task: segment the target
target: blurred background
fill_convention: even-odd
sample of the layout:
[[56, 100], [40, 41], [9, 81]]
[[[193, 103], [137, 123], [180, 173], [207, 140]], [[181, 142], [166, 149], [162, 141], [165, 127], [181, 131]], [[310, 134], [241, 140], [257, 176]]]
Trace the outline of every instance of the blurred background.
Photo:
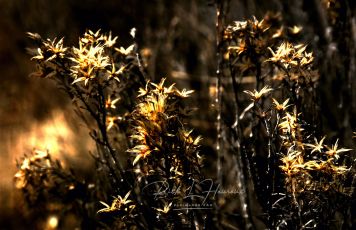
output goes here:
[[[34, 148], [49, 149], [55, 158], [62, 159], [67, 164], [83, 172], [84, 178], [92, 162], [87, 153], [93, 146], [85, 126], [76, 120], [70, 101], [51, 81], [28, 77], [35, 67], [26, 51], [31, 44], [25, 32], [36, 32], [45, 38], [64, 37], [65, 46], [77, 46], [79, 37], [88, 29], [95, 31], [100, 29], [104, 32], [112, 31], [113, 35], [118, 37], [118, 43], [124, 47], [132, 43], [129, 32], [134, 26], [137, 30], [136, 37], [140, 48], [148, 63], [148, 72], [153, 82], [167, 76], [168, 81], [177, 83], [178, 88], [190, 88], [196, 91], [191, 103], [200, 108], [191, 122], [196, 132], [204, 136], [203, 153], [213, 160], [215, 156], [214, 147], [216, 130], [215, 123], [216, 112], [214, 108], [216, 59], [215, 17], [216, 13], [213, 0], [108, 0], [104, 1], [92, 0], [75, 1], [67, 0], [52, 1], [48, 0], [0, 0], [0, 187], [0, 229], [27, 229], [30, 224], [13, 183], [13, 176], [16, 171], [16, 160]], [[335, 1], [319, 0], [292, 0], [288, 1], [278, 0], [231, 0], [226, 22], [249, 19], [254, 15], [260, 20], [267, 11], [281, 13], [287, 25], [303, 26], [301, 41], [307, 43], [314, 52], [321, 76], [320, 87], [320, 106], [323, 113], [323, 129], [330, 137], [337, 136], [343, 139], [343, 144], [350, 148], [355, 147], [351, 132], [356, 130], [356, 95], [355, 80], [356, 34], [355, 1], [349, 0], [338, 1], [337, 13], [325, 11], [327, 4], [336, 4]], [[217, 171], [207, 164], [207, 172], [213, 174]]]

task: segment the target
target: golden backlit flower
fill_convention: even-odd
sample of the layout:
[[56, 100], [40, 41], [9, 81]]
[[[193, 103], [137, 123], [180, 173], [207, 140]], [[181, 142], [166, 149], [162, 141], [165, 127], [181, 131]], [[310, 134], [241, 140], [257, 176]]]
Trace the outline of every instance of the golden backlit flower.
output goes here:
[[[111, 205], [109, 205], [104, 202], [100, 201], [101, 204], [105, 206], [105, 208], [103, 208], [97, 211], [97, 213], [107, 212], [111, 212], [115, 211], [120, 210], [127, 205], [133, 202], [132, 200], [128, 200], [129, 194], [130, 196], [131, 191], [129, 191], [125, 196], [123, 199], [119, 194], [117, 197], [115, 197]], [[130, 205], [128, 210], [127, 208], [125, 211], [129, 211], [129, 209], [131, 210], [136, 206], [134, 205]]]
[[311, 52], [309, 53], [305, 52], [307, 46], [302, 44], [294, 45], [288, 42], [284, 42], [276, 49], [278, 50], [274, 51], [269, 47], [269, 49], [272, 55], [273, 56], [266, 61], [268, 61], [281, 63], [285, 68], [287, 68], [291, 66], [304, 66], [310, 64], [314, 60], [313, 56]]
[[119, 117], [115, 116], [108, 116], [106, 120], [107, 130], [109, 130], [115, 125], [116, 121], [120, 120], [119, 119]]
[[353, 149], [346, 149], [344, 148], [338, 149], [338, 139], [337, 139], [334, 145], [333, 144], [331, 148], [328, 146], [324, 146], [328, 149], [325, 153], [329, 156], [334, 157], [337, 159], [339, 158], [339, 153], [350, 151]]
[[313, 62], [314, 58], [312, 52], [308, 53], [305, 52], [300, 61], [300, 65], [303, 66], [303, 65], [307, 65]]
[[175, 94], [180, 97], [185, 98], [190, 97], [190, 93], [191, 94], [195, 91], [193, 90], [189, 90], [183, 89], [182, 91], [176, 90], [175, 89]]
[[139, 90], [139, 95], [136, 97], [142, 97], [147, 95], [149, 91], [148, 87], [149, 87], [150, 82], [149, 80], [146, 84], [145, 89], [141, 88]]
[[179, 130], [180, 138], [181, 140], [188, 144], [196, 145], [200, 144], [198, 143], [203, 139], [199, 136], [196, 138], [194, 140], [191, 134], [193, 130], [188, 130], [190, 131], [182, 129], [181, 129]]
[[137, 107], [137, 112], [148, 119], [152, 121], [157, 121], [163, 116], [166, 111], [166, 102], [167, 96], [165, 95], [159, 95], [158, 97], [152, 96], [149, 101], [140, 103]]
[[81, 38], [80, 39], [80, 43], [84, 45], [85, 44], [92, 44], [101, 39], [102, 39], [102, 35], [100, 33], [101, 30], [100, 29], [95, 32], [91, 31], [93, 30], [87, 30], [89, 31], [85, 32], [84, 36]]
[[343, 174], [347, 172], [350, 168], [348, 168], [345, 166], [337, 166], [333, 163], [334, 159], [330, 158], [330, 159], [323, 161], [322, 160], [319, 164], [319, 167], [317, 169], [329, 174], [335, 174], [333, 173], [339, 174]]
[[293, 27], [288, 28], [292, 34], [296, 34], [300, 33], [300, 31], [304, 28], [302, 26], [298, 26], [294, 25]]
[[316, 161], [314, 160], [310, 160], [312, 161], [308, 161], [304, 163], [303, 168], [307, 170], [320, 170], [322, 167], [323, 166]]
[[50, 161], [49, 160], [49, 156], [48, 151], [33, 150], [32, 152], [32, 156], [30, 157], [25, 157], [22, 162], [21, 166], [19, 168], [18, 172], [14, 175], [15, 180], [15, 184], [16, 188], [21, 189], [25, 188], [27, 186], [28, 180], [28, 175], [32, 173], [34, 167], [39, 167], [40, 164], [42, 168], [43, 167], [50, 167], [51, 165]]
[[155, 87], [154, 91], [155, 91], [159, 93], [164, 92], [164, 87], [165, 89], [164, 85], [166, 78], [163, 78], [161, 79], [159, 84], [153, 83], [149, 83]]
[[163, 209], [157, 208], [155, 208], [158, 212], [166, 214], [169, 212], [172, 205], [172, 202], [169, 204], [164, 205]]
[[133, 45], [131, 45], [125, 49], [124, 47], [120, 47], [119, 49], [117, 48], [115, 48], [116, 51], [125, 56], [126, 56], [134, 52], [135, 47], [134, 43]]
[[[282, 122], [280, 122], [278, 126], [279, 128], [282, 132], [291, 134], [293, 138], [294, 137], [295, 139], [297, 128], [298, 128], [297, 115], [295, 114], [286, 113], [286, 115], [282, 118]], [[302, 131], [302, 129], [300, 128], [297, 130]]]
[[247, 50], [247, 47], [245, 42], [243, 41], [242, 41], [236, 46], [230, 46], [229, 45], [228, 50], [231, 54], [231, 52], [237, 53], [237, 55], [239, 55]]
[[263, 87], [260, 91], [257, 91], [256, 89], [252, 90], [254, 91], [252, 92], [248, 90], [242, 91], [245, 93], [251, 96], [251, 98], [253, 101], [257, 101], [261, 99], [262, 97], [263, 96], [273, 90], [273, 89], [268, 86]]
[[235, 21], [233, 25], [227, 27], [227, 28], [224, 33], [224, 34], [225, 39], [233, 38], [231, 36], [232, 34], [236, 34], [239, 37], [241, 37], [244, 33], [246, 30], [248, 23], [247, 21]]
[[343, 174], [349, 171], [351, 169], [346, 167], [347, 166], [338, 166], [332, 165], [330, 166], [332, 171], [335, 173], [339, 174]]
[[113, 100], [112, 101], [110, 95], [106, 101], [105, 105], [106, 109], [116, 109], [115, 103], [116, 104], [120, 99], [121, 98], [117, 98]]
[[269, 27], [263, 18], [261, 21], [258, 21], [256, 17], [254, 15], [252, 20], [249, 20], [249, 23], [253, 25], [252, 26], [253, 31], [260, 32], [258, 31], [264, 32], [269, 29]]
[[303, 170], [304, 159], [303, 161], [302, 153], [299, 151], [289, 151], [287, 155], [280, 159], [285, 164], [280, 166], [280, 167], [285, 174], [289, 176], [291, 176], [297, 173], [299, 173], [302, 168]]
[[267, 22], [263, 19], [260, 21], [257, 20], [255, 16], [250, 20], [246, 21], [235, 21], [232, 25], [228, 26], [226, 30], [224, 32], [224, 39], [231, 39], [234, 37], [242, 38], [246, 36], [247, 35], [250, 37], [255, 37], [256, 34], [260, 34], [268, 30], [269, 26]]
[[149, 146], [145, 145], [136, 145], [135, 147], [130, 150], [130, 152], [135, 153], [137, 153], [137, 155], [133, 162], [133, 166], [134, 165], [138, 162], [138, 159], [139, 161], [142, 157], [143, 159], [146, 158], [152, 151]]
[[316, 138], [314, 138], [315, 144], [304, 144], [304, 145], [313, 149], [311, 152], [312, 153], [316, 152], [316, 151], [320, 153], [322, 152], [320, 151], [322, 151], [324, 147], [323, 143], [326, 137], [325, 136], [318, 142]]
[[46, 47], [48, 52], [52, 54], [53, 55], [46, 59], [46, 61], [49, 61], [57, 57], [62, 58], [65, 56], [65, 53], [68, 48], [64, 48], [63, 45], [63, 38], [56, 42], [56, 38], [52, 41], [48, 39], [46, 43], [44, 43]]
[[168, 87], [164, 87], [164, 89], [163, 93], [166, 94], [170, 94], [174, 92], [175, 91], [177, 90], [174, 89], [175, 83], [174, 83], [172, 84], [167, 88]]
[[115, 44], [118, 37], [116, 35], [113, 39], [112, 36], [111, 32], [110, 31], [109, 35], [104, 37], [105, 42], [105, 46], [108, 47], [113, 47]]
[[74, 84], [78, 82], [84, 81], [84, 85], [86, 86], [88, 84], [89, 80], [94, 78], [97, 76], [93, 75], [92, 74], [92, 73], [94, 69], [95, 68], [89, 68], [87, 72], [85, 72], [81, 70], [79, 70], [79, 73], [81, 73], [81, 77], [76, 77], [76, 79], [71, 83]]
[[285, 100], [281, 105], [276, 99], [272, 98], [273, 102], [274, 105], [276, 110], [279, 111], [285, 111], [287, 107], [291, 106], [289, 104], [288, 106], [289, 98]]
[[72, 84], [83, 81], [85, 81], [85, 85], [87, 85], [88, 81], [97, 77], [97, 71], [105, 69], [105, 67], [109, 65], [109, 57], [104, 54], [103, 46], [99, 45], [94, 46], [92, 45], [89, 46], [89, 49], [80, 42], [79, 44], [79, 48], [73, 48], [73, 52], [74, 56], [70, 58], [76, 65], [72, 66], [71, 71], [72, 75], [75, 79]]
[[123, 74], [124, 71], [126, 67], [127, 66], [123, 65], [117, 70], [116, 71], [115, 63], [112, 63], [111, 66], [111, 68], [112, 66], [111, 71], [107, 71], [108, 73], [109, 79], [112, 78], [113, 78], [119, 82], [120, 82], [120, 79], [117, 77], [122, 74]]
[[[176, 119], [188, 113], [182, 105], [178, 102], [183, 98], [189, 96], [192, 91], [188, 91], [184, 89], [181, 91], [177, 90], [173, 84], [165, 88], [165, 77], [158, 84], [154, 83], [147, 83], [145, 88], [140, 88], [138, 97], [142, 97], [142, 101], [137, 105], [133, 115], [135, 118], [136, 127], [134, 128], [134, 132], [131, 138], [136, 145], [127, 152], [135, 153], [136, 155], [133, 161], [134, 166], [140, 159], [146, 158], [153, 152], [159, 152], [167, 137], [171, 140], [175, 135], [177, 139], [177, 145], [187, 145], [184, 147], [193, 149], [197, 147], [201, 139], [200, 137], [194, 138], [190, 135], [191, 131], [186, 131], [182, 128], [179, 128], [182, 122]], [[170, 121], [174, 121], [178, 127], [178, 132], [173, 131], [177, 128], [170, 128], [172, 125]]]
[[234, 24], [233, 30], [235, 31], [240, 30], [246, 29], [247, 25], [247, 21], [235, 21]]
[[[272, 57], [268, 59], [269, 61], [276, 62], [283, 62], [284, 64], [288, 64], [293, 61], [296, 65], [297, 64], [293, 59], [292, 61], [291, 55], [290, 55], [293, 50], [293, 45], [288, 42], [283, 42], [277, 49], [275, 53], [269, 46], [268, 48], [272, 54]], [[288, 63], [285, 63], [286, 62]]]

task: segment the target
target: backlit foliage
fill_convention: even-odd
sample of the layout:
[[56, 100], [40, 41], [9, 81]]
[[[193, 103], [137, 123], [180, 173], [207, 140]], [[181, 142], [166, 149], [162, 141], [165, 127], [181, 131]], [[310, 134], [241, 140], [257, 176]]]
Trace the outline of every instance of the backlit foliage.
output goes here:
[[[79, 179], [72, 169], [62, 167], [58, 161], [54, 161], [49, 154], [51, 150], [41, 151], [35, 150], [29, 155], [24, 156], [15, 175], [15, 186], [22, 191], [29, 206], [40, 206], [39, 213], [49, 211], [54, 204], [57, 210], [63, 209], [76, 214], [82, 223], [82, 228], [127, 229], [251, 229], [261, 226], [270, 229], [284, 229], [325, 228], [337, 221], [351, 225], [346, 221], [350, 216], [355, 178], [351, 149], [338, 146], [345, 144], [343, 140], [324, 135], [321, 126], [318, 87], [321, 82], [312, 47], [299, 40], [303, 27], [299, 25], [285, 25], [280, 13], [267, 13], [263, 19], [253, 18], [224, 25], [224, 9], [217, 0], [217, 79], [214, 109], [216, 132], [215, 152], [210, 157], [210, 167], [217, 167], [216, 177], [207, 179], [203, 172], [206, 156], [202, 150], [202, 139], [190, 126], [190, 116], [194, 110], [186, 104], [193, 94], [193, 90], [180, 89], [174, 84], [168, 84], [170, 79], [163, 78], [158, 82], [151, 81], [143, 64], [135, 37], [135, 29], [131, 30], [132, 44], [123, 47], [118, 44], [118, 38], [100, 31], [87, 31], [80, 39], [77, 47], [66, 47], [64, 39], [42, 39], [39, 34], [28, 33], [38, 46], [29, 50], [38, 70], [31, 76], [53, 79], [72, 99], [77, 115], [87, 127], [97, 148], [91, 153], [95, 166], [88, 179]], [[222, 192], [218, 189], [231, 185], [236, 185], [236, 190]], [[323, 1], [330, 9], [337, 4], [332, 1]], [[262, 215], [256, 215], [255, 210], [261, 210]]]
[[[267, 14], [261, 21], [254, 18], [227, 26], [225, 30], [223, 43], [226, 53], [223, 58], [224, 67], [229, 71], [223, 77], [230, 77], [233, 84], [232, 92], [235, 96], [235, 101], [231, 104], [235, 109], [234, 131], [227, 135], [232, 135], [234, 147], [241, 154], [242, 170], [246, 169], [244, 176], [253, 182], [253, 187], [260, 204], [267, 215], [266, 225], [273, 229], [293, 227], [300, 228], [307, 226], [321, 227], [326, 226], [329, 220], [325, 219], [325, 223], [320, 222], [325, 216], [317, 212], [325, 208], [330, 210], [329, 218], [333, 218], [335, 214], [331, 209], [335, 208], [336, 197], [342, 197], [347, 200], [351, 199], [350, 185], [349, 178], [353, 176], [351, 162], [345, 154], [352, 149], [339, 148], [337, 139], [333, 145], [324, 144], [325, 136], [319, 142], [316, 136], [318, 120], [316, 89], [318, 84], [319, 77], [317, 69], [313, 66], [314, 56], [305, 44], [292, 43], [288, 40], [295, 40], [295, 35], [301, 33], [302, 28], [297, 26], [287, 27], [280, 24], [281, 20], [280, 15]], [[252, 78], [251, 81], [256, 89], [245, 89], [243, 84], [244, 78]], [[268, 160], [263, 164], [257, 161], [259, 157]], [[328, 204], [322, 201], [326, 197], [333, 201]], [[244, 99], [240, 96], [243, 91], [249, 97]], [[248, 215], [245, 220], [253, 222]], [[250, 197], [245, 197], [248, 206]], [[248, 105], [249, 100], [254, 101]], [[225, 151], [230, 151], [227, 146]], [[241, 177], [242, 181], [247, 179]]]
[[[194, 92], [190, 90], [178, 90], [174, 84], [166, 87], [164, 78], [157, 84], [146, 80], [146, 74], [141, 64], [141, 60], [135, 43], [126, 48], [116, 46], [116, 37], [98, 32], [87, 31], [79, 41], [79, 47], [64, 47], [64, 39], [44, 40], [37, 34], [28, 34], [40, 47], [30, 50], [33, 60], [37, 62], [37, 71], [32, 76], [53, 79], [72, 99], [77, 113], [90, 130], [90, 134], [97, 146], [97, 151], [91, 155], [95, 159], [96, 170], [91, 181], [81, 181], [75, 177], [73, 173], [65, 173], [59, 162], [53, 164], [49, 154], [36, 151], [33, 157], [25, 157], [16, 176], [16, 186], [23, 191], [24, 195], [31, 198], [31, 203], [41, 203], [45, 211], [52, 202], [64, 202], [71, 191], [80, 187], [82, 197], [74, 197], [85, 206], [78, 211], [85, 213], [82, 217], [82, 227], [86, 228], [91, 222], [96, 225], [123, 229], [135, 227], [146, 229], [150, 226], [161, 229], [165, 226], [174, 226], [189, 224], [193, 221], [204, 223], [200, 210], [180, 209], [174, 207], [195, 202], [209, 201], [208, 197], [187, 196], [187, 191], [195, 192], [205, 186], [196, 187], [193, 183], [199, 183], [203, 177], [200, 172], [202, 158], [199, 154], [199, 143], [202, 138], [193, 136], [193, 130], [187, 127], [186, 120], [193, 110], [187, 107], [184, 102]], [[65, 187], [49, 197], [49, 193], [59, 184]], [[160, 191], [163, 187], [176, 192], [165, 192], [158, 196], [155, 191]], [[44, 197], [34, 201], [34, 197]]]

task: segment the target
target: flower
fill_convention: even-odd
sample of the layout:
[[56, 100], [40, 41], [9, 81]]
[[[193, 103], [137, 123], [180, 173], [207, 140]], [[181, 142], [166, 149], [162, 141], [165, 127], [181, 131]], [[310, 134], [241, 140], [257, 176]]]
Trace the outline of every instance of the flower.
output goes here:
[[320, 154], [323, 148], [324, 148], [323, 144], [323, 140], [324, 141], [326, 137], [324, 136], [320, 141], [319, 143], [316, 138], [314, 138], [315, 144], [304, 144], [305, 146], [313, 148], [314, 149], [310, 152], [312, 153], [316, 152], [317, 150]]
[[248, 90], [242, 91], [245, 93], [251, 96], [251, 98], [253, 101], [257, 101], [261, 99], [262, 96], [268, 93], [273, 90], [273, 89], [268, 86], [266, 86], [264, 87], [259, 91], [258, 92], [255, 88], [253, 92], [252, 92]]
[[96, 41], [102, 40], [103, 38], [103, 37], [100, 33], [101, 30], [100, 29], [95, 32], [95, 33], [91, 30], [90, 30], [86, 32], [85, 31], [84, 37], [80, 38], [80, 42], [83, 44], [91, 44], [95, 42]]
[[300, 33], [300, 31], [304, 28], [302, 26], [298, 26], [294, 25], [293, 27], [288, 28], [292, 34], [296, 34]]
[[179, 138], [186, 143], [190, 145], [190, 144], [194, 145], [198, 145], [199, 143], [202, 139], [199, 135], [197, 138], [195, 138], [194, 140], [191, 134], [193, 130], [189, 130], [189, 131], [182, 129], [180, 129], [179, 132]]
[[113, 47], [115, 44], [118, 37], [117, 36], [113, 38], [112, 39], [112, 35], [110, 31], [109, 35], [104, 37], [105, 42], [105, 46], [108, 47]]
[[120, 70], [116, 70], [115, 63], [112, 63], [111, 65], [112, 67], [110, 72], [108, 69], [107, 73], [109, 74], [109, 79], [112, 78], [113, 78], [119, 82], [120, 82], [120, 79], [117, 77], [123, 73], [126, 67], [127, 66], [123, 65], [118, 69]]
[[48, 39], [46, 43], [43, 44], [46, 46], [48, 52], [52, 54], [46, 61], [49, 61], [57, 57], [62, 58], [65, 56], [65, 53], [68, 48], [63, 48], [63, 38], [62, 38], [57, 42], [56, 43], [56, 38], [52, 41]]
[[293, 46], [289, 43], [287, 42], [283, 42], [277, 49], [275, 53], [269, 46], [268, 48], [272, 54], [272, 57], [267, 61], [277, 62], [281, 62], [285, 64], [287, 66], [290, 64], [298, 64], [291, 58], [289, 57], [292, 55], [290, 55], [293, 50]]
[[295, 174], [300, 172], [300, 170], [304, 168], [303, 167], [304, 160], [300, 151], [295, 151], [289, 152], [288, 150], [288, 154], [282, 158], [281, 157], [281, 161], [285, 164], [280, 166], [280, 168], [289, 176], [291, 176]]
[[314, 160], [310, 160], [312, 161], [308, 161], [304, 163], [303, 168], [307, 170], [318, 170], [322, 169], [323, 166], [316, 161]]
[[278, 50], [274, 51], [269, 47], [268, 48], [273, 56], [267, 60], [273, 62], [277, 63], [281, 63], [285, 68], [287, 68], [291, 66], [305, 66], [313, 62], [313, 56], [311, 52], [309, 53], [305, 52], [307, 46], [302, 44], [294, 45], [288, 42], [284, 42], [276, 49]]
[[282, 118], [282, 122], [280, 122], [278, 126], [280, 130], [284, 133], [286, 133], [291, 134], [293, 138], [295, 138], [297, 130], [298, 126], [299, 128], [298, 130], [301, 131], [304, 129], [300, 128], [298, 122], [297, 121], [297, 115], [295, 114], [286, 113], [286, 115]]
[[167, 214], [170, 210], [171, 205], [172, 207], [172, 202], [169, 204], [165, 204], [163, 208], [164, 209], [156, 208], [155, 208], [157, 211], [162, 213]]
[[[128, 200], [129, 194], [130, 196], [131, 191], [129, 191], [125, 196], [123, 199], [119, 194], [116, 198], [115, 197], [111, 205], [109, 205], [104, 202], [100, 201], [101, 204], [105, 206], [105, 208], [103, 208], [97, 211], [97, 213], [107, 212], [111, 212], [119, 210], [126, 206], [127, 204], [132, 203], [132, 200]], [[130, 205], [128, 210], [126, 207], [125, 211], [131, 210], [136, 206], [134, 205]]]
[[245, 42], [243, 41], [241, 41], [238, 46], [230, 46], [228, 47], [228, 51], [231, 53], [233, 51], [237, 53], [237, 55], [239, 55], [247, 50], [247, 47]]
[[125, 56], [129, 55], [129, 54], [133, 53], [134, 49], [135, 49], [135, 45], [133, 45], [135, 44], [131, 45], [127, 48], [126, 49], [123, 47], [118, 48], [120, 49], [116, 48], [115, 49], [116, 51]]
[[287, 107], [291, 106], [289, 105], [287, 105], [289, 101], [289, 98], [285, 100], [281, 105], [276, 99], [272, 98], [273, 102], [274, 106], [275, 104], [275, 109], [278, 111], [285, 111]]
[[344, 152], [350, 151], [353, 149], [346, 149], [344, 148], [338, 149], [338, 138], [335, 143], [331, 148], [327, 146], [325, 147], [329, 150], [328, 151], [324, 152], [328, 155], [332, 157], [335, 157], [337, 160], [339, 157], [339, 155], [337, 154]]
[[164, 92], [165, 87], [164, 86], [164, 85], [166, 78], [162, 78], [159, 84], [151, 83], [149, 83], [155, 87], [154, 91], [157, 91], [158, 93], [160, 92]]
[[145, 89], [141, 88], [139, 90], [139, 95], [136, 97], [142, 97], [147, 95], [149, 91], [149, 88], [148, 87], [150, 83], [150, 82], [149, 80], [146, 84]]
[[106, 101], [105, 105], [106, 109], [110, 109], [108, 108], [114, 109], [116, 108], [115, 104], [121, 99], [119, 98], [117, 98], [113, 100], [112, 101], [110, 95]]
[[189, 97], [190, 95], [191, 94], [195, 91], [193, 90], [189, 90], [183, 89], [182, 91], [176, 90], [175, 89], [175, 94], [180, 97], [185, 98]]
[[71, 71], [72, 75], [75, 79], [72, 84], [83, 81], [86, 86], [91, 78], [92, 79], [97, 78], [97, 71], [103, 69], [109, 65], [109, 57], [104, 55], [104, 50], [102, 45], [95, 45], [97, 46], [90, 45], [89, 49], [84, 43], [80, 42], [79, 44], [79, 48], [73, 48], [73, 57], [69, 59], [72, 60], [76, 65], [72, 66]]
[[120, 119], [120, 117], [114, 116], [111, 117], [110, 115], [109, 118], [108, 116], [106, 120], [107, 126], [107, 130], [109, 130], [116, 124], [114, 123]]
[[[133, 163], [134, 166], [142, 157], [143, 159], [146, 158], [152, 151], [148, 145], [136, 145], [135, 147], [130, 150], [130, 152], [134, 153], [138, 153], [138, 154], [134, 160]], [[154, 150], [159, 150], [157, 149], [156, 149]]]

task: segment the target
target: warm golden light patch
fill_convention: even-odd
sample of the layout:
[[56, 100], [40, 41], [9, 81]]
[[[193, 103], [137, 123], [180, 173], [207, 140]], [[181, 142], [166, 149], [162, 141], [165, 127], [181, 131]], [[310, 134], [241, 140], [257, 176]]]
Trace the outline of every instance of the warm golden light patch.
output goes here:
[[47, 229], [56, 229], [58, 225], [58, 220], [57, 216], [49, 216], [47, 222]]
[[28, 131], [21, 134], [18, 139], [19, 146], [21, 146], [22, 151], [31, 149], [35, 148], [38, 149], [49, 150], [54, 157], [57, 157], [60, 153], [64, 153], [68, 156], [74, 156], [76, 153], [75, 147], [74, 147], [72, 142], [74, 138], [74, 134], [70, 127], [63, 111], [54, 111], [52, 115], [52, 119], [38, 123], [34, 123]]

